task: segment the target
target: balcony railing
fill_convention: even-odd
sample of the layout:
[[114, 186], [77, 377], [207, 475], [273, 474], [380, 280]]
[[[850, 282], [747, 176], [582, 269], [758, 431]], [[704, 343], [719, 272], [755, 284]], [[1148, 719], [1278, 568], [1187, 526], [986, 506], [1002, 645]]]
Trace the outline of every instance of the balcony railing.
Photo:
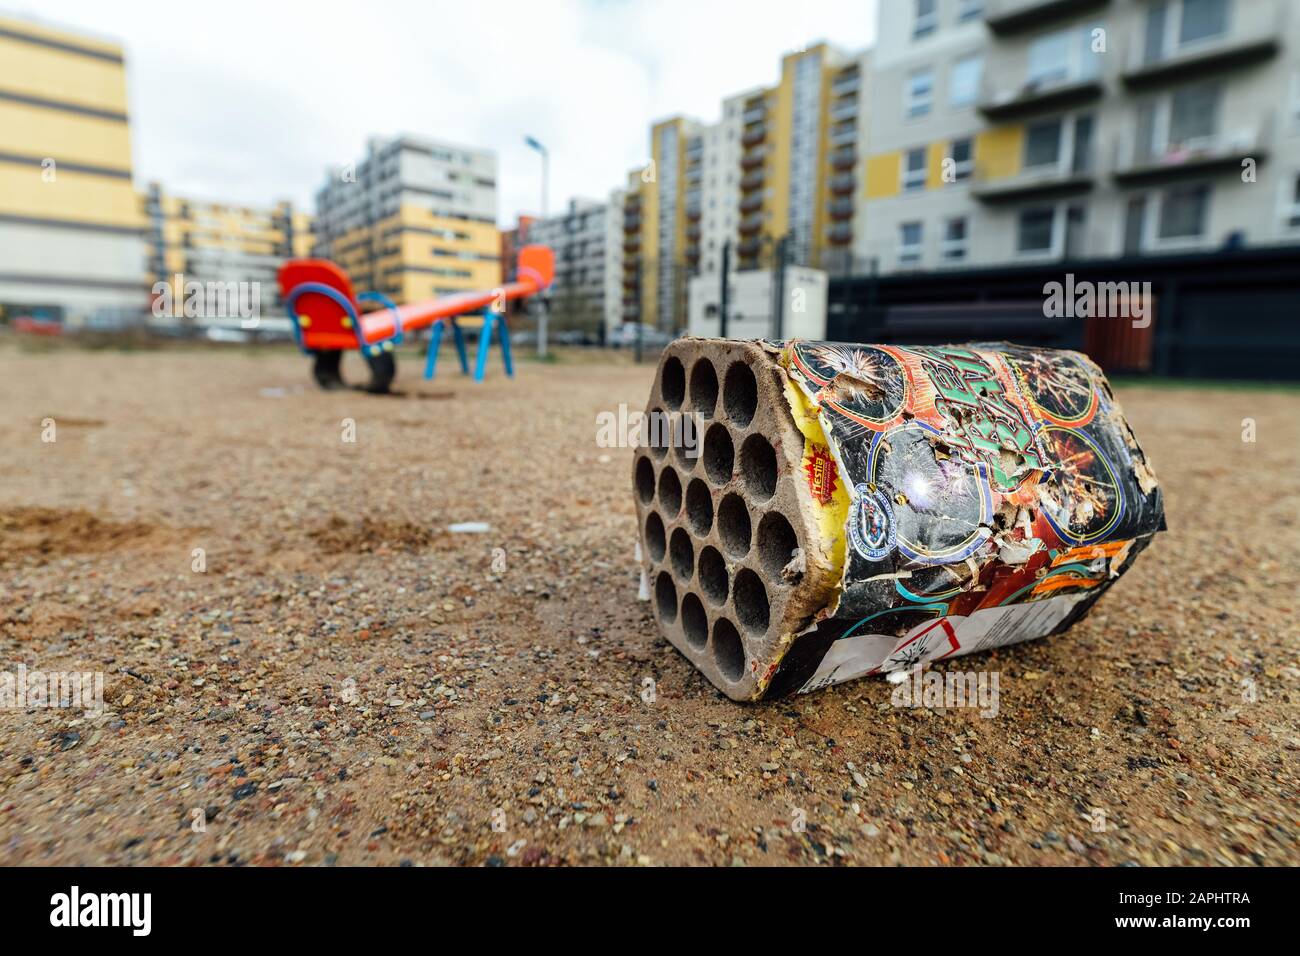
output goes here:
[[827, 211], [831, 218], [838, 220], [851, 218], [854, 212], [854, 204], [852, 199], [844, 198], [831, 200], [827, 205]]
[[832, 81], [831, 91], [833, 95], [838, 96], [856, 92], [860, 89], [861, 84], [859, 74], [856, 72], [849, 74], [841, 74]]
[[985, 203], [1015, 202], [1076, 195], [1091, 190], [1095, 184], [1093, 153], [1091, 149], [1081, 156], [1063, 157], [1056, 163], [1025, 168], [1013, 176], [992, 176], [977, 162], [971, 181], [971, 194]]
[[751, 169], [762, 165], [766, 157], [767, 153], [766, 148], [758, 148], [760, 149], [749, 150], [742, 154], [740, 163], [743, 169]]
[[1106, 6], [1110, 0], [985, 0], [985, 23], [992, 32], [1000, 36], [1004, 36], [1049, 25], [1053, 21], [1078, 16]]
[[832, 244], [840, 245], [848, 242], [852, 239], [853, 233], [852, 224], [845, 222], [839, 222], [832, 225], [827, 232], [827, 237]]
[[1149, 43], [1145, 33], [1132, 41], [1124, 63], [1123, 82], [1131, 89], [1142, 89], [1201, 76], [1209, 72], [1254, 64], [1275, 56], [1280, 48], [1280, 38], [1287, 29], [1280, 0], [1239, 1], [1229, 5], [1229, 22], [1226, 30], [1220, 34], [1173, 46]]
[[760, 213], [744, 217], [740, 222], [738, 231], [743, 235], [756, 233], [761, 228], [763, 221], [763, 217]]
[[746, 174], [741, 178], [740, 183], [741, 189], [746, 191], [758, 188], [762, 186], [764, 181], [764, 171], [760, 168], [752, 171]]
[[856, 143], [858, 132], [855, 124], [851, 124], [846, 127], [833, 128], [828, 138], [831, 145], [833, 147]]
[[751, 212], [761, 208], [763, 204], [763, 196], [759, 193], [753, 193], [742, 198], [738, 206], [742, 212]]
[[838, 194], [851, 193], [855, 187], [855, 182], [852, 174], [842, 173], [831, 177], [829, 181], [829, 187], [832, 193]]
[[858, 105], [856, 100], [838, 104], [833, 106], [830, 111], [830, 118], [833, 122], [856, 119], [858, 112]]
[[760, 104], [760, 105], [749, 107], [742, 114], [742, 122], [747, 125], [762, 121], [766, 116], [766, 104]]
[[743, 145], [748, 146], [764, 141], [766, 129], [765, 124], [760, 123], [755, 126], [747, 127], [742, 134], [741, 141]]
[[1105, 90], [1101, 79], [1094, 67], [1079, 74], [1058, 79], [1028, 82], [1019, 87], [994, 88], [989, 84], [984, 84], [978, 104], [979, 111], [988, 119], [999, 122], [1037, 112], [1071, 108], [1099, 99]]
[[839, 169], [851, 168], [856, 161], [856, 150], [851, 146], [842, 146], [832, 152], [830, 158], [831, 164], [834, 168]]
[[1131, 133], [1115, 143], [1114, 179], [1122, 185], [1163, 181], [1218, 172], [1240, 173], [1244, 160], [1253, 160], [1256, 165], [1266, 160], [1273, 146], [1275, 115], [1271, 112], [1253, 121], [1236, 123], [1227, 131], [1182, 142], [1169, 143], [1161, 147], [1142, 147]]

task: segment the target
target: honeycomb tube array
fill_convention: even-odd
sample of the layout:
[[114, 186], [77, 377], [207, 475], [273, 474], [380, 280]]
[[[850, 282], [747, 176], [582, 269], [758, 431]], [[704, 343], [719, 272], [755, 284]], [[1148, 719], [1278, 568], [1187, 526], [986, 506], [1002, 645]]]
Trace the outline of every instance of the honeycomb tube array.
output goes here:
[[670, 346], [662, 359], [647, 406], [646, 441], [634, 457], [633, 480], [643, 555], [652, 588], [652, 606], [661, 633], [727, 696], [738, 701], [759, 698], [790, 642], [832, 599], [839, 577], [828, 547], [810, 521], [811, 495], [803, 475], [804, 439], [793, 420], [784, 394], [785, 372], [761, 347], [751, 343], [683, 338]]

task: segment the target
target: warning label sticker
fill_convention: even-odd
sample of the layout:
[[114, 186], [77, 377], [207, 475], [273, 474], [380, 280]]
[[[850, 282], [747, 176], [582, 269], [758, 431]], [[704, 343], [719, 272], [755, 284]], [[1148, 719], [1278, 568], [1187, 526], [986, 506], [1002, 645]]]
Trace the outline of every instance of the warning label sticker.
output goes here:
[[921, 623], [902, 636], [851, 632], [833, 643], [814, 674], [799, 690], [802, 694], [869, 674], [906, 670], [929, 662], [1014, 644], [1045, 636], [1069, 616], [1078, 603], [1089, 598], [1090, 594], [1071, 594], [1038, 601], [980, 609], [967, 616], [948, 616]]

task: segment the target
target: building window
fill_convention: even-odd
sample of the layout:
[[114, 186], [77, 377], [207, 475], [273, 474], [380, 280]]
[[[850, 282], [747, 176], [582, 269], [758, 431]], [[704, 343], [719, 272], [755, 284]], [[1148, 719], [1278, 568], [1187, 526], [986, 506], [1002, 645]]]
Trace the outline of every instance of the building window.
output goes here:
[[1037, 254], [1050, 252], [1052, 247], [1055, 210], [1050, 207], [1023, 210], [1019, 216], [1017, 234], [1017, 252], [1024, 254]]
[[1193, 239], [1202, 237], [1205, 232], [1205, 223], [1209, 199], [1209, 188], [1206, 184], [1169, 190], [1163, 197], [1158, 226], [1158, 236], [1161, 240], [1172, 239]]
[[948, 220], [945, 224], [945, 229], [943, 241], [941, 248], [941, 256], [946, 261], [961, 261], [966, 259], [968, 254], [969, 226], [967, 217], [956, 217]]
[[1040, 86], [1063, 80], [1068, 76], [1071, 30], [1063, 30], [1039, 37], [1030, 44], [1028, 55], [1028, 72], [1027, 81], [1030, 86]]
[[1182, 47], [1221, 37], [1228, 31], [1228, 0], [1162, 0], [1151, 5], [1147, 12], [1144, 54], [1146, 63], [1157, 62], [1180, 51]]
[[951, 141], [949, 156], [952, 161], [952, 182], [962, 182], [967, 180], [971, 177], [973, 170], [973, 140], [968, 138]]
[[922, 222], [909, 222], [900, 224], [898, 255], [898, 262], [899, 266], [917, 265], [921, 262], [923, 233]]
[[907, 151], [905, 155], [902, 182], [902, 192], [922, 191], [925, 187], [927, 171], [926, 166], [926, 150], [923, 146]]
[[1029, 47], [1026, 86], [1033, 89], [1065, 83], [1082, 81], [1096, 77], [1100, 69], [1100, 54], [1092, 49], [1094, 31], [1100, 28], [1101, 24], [1088, 24], [1082, 27], [1074, 27], [1044, 35], [1033, 41]]
[[1183, 148], [1214, 138], [1216, 132], [1220, 87], [1216, 84], [1200, 84], [1176, 91], [1171, 98], [1169, 123], [1168, 144], [1170, 149]]
[[912, 36], [914, 40], [934, 33], [938, 25], [938, 17], [937, 0], [914, 0], [915, 15]]
[[984, 0], [959, 0], [957, 10], [957, 19], [959, 23], [963, 23], [981, 16], [984, 8]]
[[1179, 44], [1184, 45], [1224, 34], [1227, 28], [1227, 0], [1183, 0], [1181, 22], [1179, 26]]
[[1025, 168], [1032, 168], [1058, 165], [1060, 160], [1063, 124], [1060, 118], [1031, 123], [1026, 129], [1024, 164]]
[[978, 55], [971, 55], [955, 61], [950, 72], [950, 89], [949, 96], [950, 106], [954, 108], [966, 107], [974, 104], [978, 97], [982, 67], [982, 57]]
[[931, 109], [933, 97], [933, 71], [930, 67], [912, 73], [908, 80], [906, 91], [905, 114], [907, 118], [917, 118], [928, 114]]

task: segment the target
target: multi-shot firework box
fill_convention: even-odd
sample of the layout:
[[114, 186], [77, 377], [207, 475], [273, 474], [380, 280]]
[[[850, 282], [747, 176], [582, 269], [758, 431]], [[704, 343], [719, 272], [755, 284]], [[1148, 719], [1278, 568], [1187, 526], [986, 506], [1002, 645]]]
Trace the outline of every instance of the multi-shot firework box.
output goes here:
[[634, 486], [643, 560], [661, 633], [729, 697], [742, 701], [780, 696], [1059, 633], [1078, 621], [1164, 526], [1161, 490], [1101, 371], [1083, 354], [998, 343], [929, 347], [682, 338], [671, 345], [661, 359], [647, 410], [648, 436], [634, 458]]

